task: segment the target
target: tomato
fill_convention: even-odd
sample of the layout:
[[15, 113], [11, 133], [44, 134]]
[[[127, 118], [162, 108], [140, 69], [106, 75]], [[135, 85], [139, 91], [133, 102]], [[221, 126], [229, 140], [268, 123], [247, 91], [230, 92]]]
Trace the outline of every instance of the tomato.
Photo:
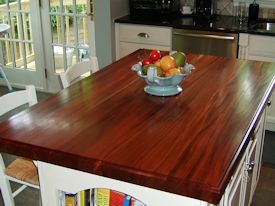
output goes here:
[[153, 64], [153, 62], [150, 58], [146, 58], [144, 59], [143, 59], [141, 63], [142, 65], [143, 66], [147, 64]]
[[150, 54], [150, 57], [149, 57], [152, 61], [156, 61], [161, 58], [161, 54], [159, 50], [152, 50]]
[[142, 60], [142, 66], [149, 64], [152, 64], [153, 62], [150, 58], [146, 58]]

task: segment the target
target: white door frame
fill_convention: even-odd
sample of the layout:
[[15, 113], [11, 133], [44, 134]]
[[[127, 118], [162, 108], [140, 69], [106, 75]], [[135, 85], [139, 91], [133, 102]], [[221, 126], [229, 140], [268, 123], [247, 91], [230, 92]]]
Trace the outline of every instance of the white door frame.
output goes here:
[[[41, 1], [41, 12], [44, 37], [43, 40], [45, 52], [45, 66], [47, 73], [46, 85], [48, 93], [49, 92], [58, 92], [61, 88], [61, 84], [59, 76], [59, 74], [55, 73], [54, 68], [54, 58], [52, 46], [53, 46], [52, 39], [52, 34], [50, 16], [50, 7], [49, 0], [45, 0]], [[89, 40], [90, 55], [95, 55], [95, 38], [93, 34], [94, 34], [94, 24], [92, 20], [88, 21], [88, 30], [89, 36], [88, 40]], [[90, 0], [86, 0], [87, 4], [87, 15], [90, 10]], [[89, 16], [88, 19], [90, 19]]]
[[[42, 46], [43, 39], [41, 23], [41, 19], [39, 5], [39, 0], [29, 0], [30, 11], [29, 12], [31, 16], [32, 37], [32, 41], [34, 50], [34, 56], [36, 68], [36, 71], [28, 70], [12, 68], [5, 68], [4, 66], [4, 70], [11, 84], [16, 87], [23, 87], [26, 85], [31, 84], [35, 85], [38, 90], [44, 90], [46, 85], [45, 76], [44, 77], [45, 72], [44, 67], [45, 69], [44, 57], [43, 44]], [[11, 31], [9, 31], [10, 33], [11, 35]], [[23, 41], [18, 40], [21, 42]], [[1, 39], [4, 40], [4, 38]]]

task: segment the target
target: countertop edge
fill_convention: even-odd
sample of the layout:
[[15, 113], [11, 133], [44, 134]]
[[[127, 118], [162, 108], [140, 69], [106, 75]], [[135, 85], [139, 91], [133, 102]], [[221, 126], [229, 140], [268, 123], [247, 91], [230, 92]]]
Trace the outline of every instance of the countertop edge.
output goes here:
[[[262, 114], [263, 113], [267, 103], [272, 94], [272, 91], [275, 84], [275, 76], [274, 76], [261, 102], [261, 103], [258, 107], [253, 118], [252, 119], [248, 129], [244, 137], [242, 142], [232, 160], [230, 166], [227, 171], [227, 172], [222, 180], [221, 185], [220, 183], [221, 187], [222, 195], [223, 195], [228, 184], [232, 175], [233, 175], [237, 167], [239, 162], [244, 154], [250, 140], [250, 136], [254, 129]], [[220, 202], [217, 202], [213, 204], [217, 204]]]

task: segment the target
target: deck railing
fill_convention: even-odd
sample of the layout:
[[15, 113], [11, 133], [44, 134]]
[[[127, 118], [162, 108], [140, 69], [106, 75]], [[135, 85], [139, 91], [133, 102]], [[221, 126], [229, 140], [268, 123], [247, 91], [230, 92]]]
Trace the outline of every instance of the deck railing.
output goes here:
[[[11, 26], [11, 36], [6, 36], [6, 40], [1, 42], [2, 46], [3, 53], [5, 53], [5, 61], [6, 65], [13, 65], [12, 61], [15, 61], [16, 67], [24, 67], [24, 59], [23, 55], [25, 54], [27, 63], [34, 61], [34, 52], [32, 40], [32, 32], [31, 21], [30, 17], [29, 12], [30, 5], [29, 0], [21, 0], [21, 7], [19, 11], [18, 3], [16, 2], [9, 3], [9, 10], [6, 4], [7, 3], [0, 5], [0, 22], [8, 24]], [[61, 30], [61, 21], [60, 16], [57, 15], [55, 16], [56, 20], [56, 28], [52, 28], [53, 36], [57, 38], [57, 43], [62, 43], [63, 40]], [[72, 32], [70, 32], [70, 16], [65, 16], [65, 21], [66, 37], [66, 42], [70, 42], [74, 38]], [[83, 36], [81, 41], [85, 43], [89, 42], [88, 41], [87, 30], [87, 19], [83, 17], [82, 24]], [[72, 0], [63, 0], [64, 10], [67, 14], [72, 7]], [[77, 0], [78, 6], [85, 14], [87, 0]], [[57, 12], [59, 8], [59, 1], [55, 0], [50, 0], [50, 7], [56, 9]], [[26, 42], [21, 42], [23, 40]], [[7, 12], [7, 10], [11, 12]], [[92, 6], [92, 0], [91, 3]]]
[[[1, 5], [0, 6], [0, 19], [1, 23], [5, 23], [10, 25], [11, 29], [11, 34], [4, 43], [3, 50], [5, 54], [6, 60], [6, 65], [12, 65], [13, 57], [16, 64], [16, 66], [19, 67], [24, 65], [23, 61], [24, 45], [25, 47], [25, 51], [27, 62], [30, 62], [34, 60], [33, 47], [33, 43], [21, 43], [22, 40], [32, 40], [32, 30], [30, 22], [30, 16], [27, 11], [29, 10], [29, 0], [21, 0], [21, 9], [19, 10], [17, 2], [9, 3], [9, 9], [10, 13], [6, 11], [7, 7], [6, 3]], [[17, 12], [21, 10], [23, 12]]]

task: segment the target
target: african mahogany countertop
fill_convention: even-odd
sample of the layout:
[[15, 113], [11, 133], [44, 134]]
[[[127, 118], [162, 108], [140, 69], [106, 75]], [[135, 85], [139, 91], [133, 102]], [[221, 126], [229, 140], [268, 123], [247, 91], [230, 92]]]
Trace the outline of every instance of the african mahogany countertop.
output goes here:
[[196, 55], [192, 54], [188, 55], [188, 62], [194, 65], [196, 69], [182, 84], [183, 92], [178, 95], [170, 97], [162, 97], [150, 96], [143, 91], [144, 83], [130, 68], [136, 62], [143, 51], [139, 50], [99, 71], [91, 76], [52, 96], [40, 103], [0, 124], [0, 151], [18, 155], [103, 176], [207, 201], [214, 204], [218, 203], [249, 141], [249, 136], [271, 93], [275, 71], [275, 64], [256, 61], [241, 60], [210, 56]]

